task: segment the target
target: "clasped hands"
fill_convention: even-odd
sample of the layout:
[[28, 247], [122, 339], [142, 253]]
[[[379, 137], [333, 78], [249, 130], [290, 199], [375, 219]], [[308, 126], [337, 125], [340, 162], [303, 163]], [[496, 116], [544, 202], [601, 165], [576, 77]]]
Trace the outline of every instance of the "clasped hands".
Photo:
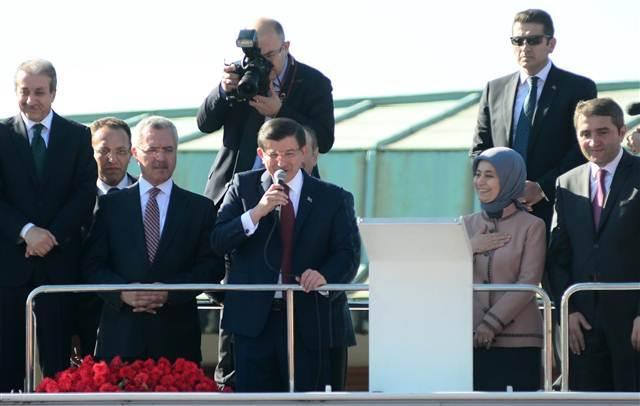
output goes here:
[[24, 240], [26, 244], [25, 253], [25, 258], [36, 256], [43, 257], [49, 253], [54, 247], [58, 245], [57, 239], [55, 237], [51, 232], [41, 227], [33, 226], [27, 232], [24, 237]]
[[141, 312], [146, 312], [152, 314], [157, 314], [157, 309], [161, 308], [167, 301], [168, 297], [168, 291], [123, 291], [120, 295], [121, 300], [133, 308], [132, 311], [136, 313]]

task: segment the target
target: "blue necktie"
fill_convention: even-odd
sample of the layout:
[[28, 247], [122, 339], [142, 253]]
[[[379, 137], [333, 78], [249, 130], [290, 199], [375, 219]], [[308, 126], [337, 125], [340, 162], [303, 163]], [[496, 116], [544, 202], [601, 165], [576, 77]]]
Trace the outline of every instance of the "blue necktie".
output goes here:
[[535, 76], [533, 76], [528, 79], [529, 85], [529, 92], [525, 100], [523, 107], [521, 111], [516, 129], [515, 138], [513, 145], [513, 149], [520, 153], [526, 163], [527, 159], [527, 150], [533, 122], [534, 114], [537, 102], [537, 82], [539, 78]]

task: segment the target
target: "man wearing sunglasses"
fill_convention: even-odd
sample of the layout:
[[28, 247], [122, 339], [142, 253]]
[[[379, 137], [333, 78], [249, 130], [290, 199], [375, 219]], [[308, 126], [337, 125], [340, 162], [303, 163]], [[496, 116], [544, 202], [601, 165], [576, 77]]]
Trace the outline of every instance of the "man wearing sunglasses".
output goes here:
[[485, 88], [480, 103], [478, 119], [473, 142], [472, 157], [489, 148], [499, 146], [511, 147], [522, 155], [527, 165], [527, 181], [522, 201], [532, 210], [533, 214], [544, 220], [549, 231], [555, 193], [555, 181], [558, 176], [584, 162], [575, 138], [575, 130], [572, 118], [575, 107], [580, 100], [588, 100], [596, 97], [596, 86], [592, 80], [557, 68], [549, 58], [556, 45], [553, 23], [549, 14], [542, 10], [530, 9], [516, 13], [513, 23], [511, 42], [514, 55], [520, 68], [518, 72], [490, 81]]

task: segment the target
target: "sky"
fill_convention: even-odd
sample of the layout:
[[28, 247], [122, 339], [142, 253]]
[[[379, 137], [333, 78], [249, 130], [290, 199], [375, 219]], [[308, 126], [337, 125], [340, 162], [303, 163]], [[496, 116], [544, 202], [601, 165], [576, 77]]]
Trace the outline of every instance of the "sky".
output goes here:
[[392, 0], [382, 1], [344, 0], [340, 1], [238, 0], [227, 2], [216, 0], [112, 0], [106, 1], [84, 0], [5, 0], [1, 4], [0, 42], [2, 55], [0, 69], [0, 118], [17, 112], [13, 83], [14, 71], [20, 62], [34, 57], [51, 60], [58, 71], [58, 90], [54, 108], [60, 114], [68, 114], [196, 107], [220, 80], [223, 64], [240, 58], [243, 52], [234, 45], [239, 30], [250, 26], [260, 16], [275, 18], [283, 24], [291, 52], [297, 59], [318, 69], [331, 79], [336, 99], [375, 96], [386, 96], [481, 89], [488, 80], [515, 71], [517, 67], [509, 41], [514, 13], [527, 8], [543, 8], [554, 18], [557, 43], [552, 59], [557, 66], [589, 77], [598, 82], [640, 80], [640, 0], [551, 0], [547, 1], [495, 0], [452, 0], [433, 2], [422, 0]]

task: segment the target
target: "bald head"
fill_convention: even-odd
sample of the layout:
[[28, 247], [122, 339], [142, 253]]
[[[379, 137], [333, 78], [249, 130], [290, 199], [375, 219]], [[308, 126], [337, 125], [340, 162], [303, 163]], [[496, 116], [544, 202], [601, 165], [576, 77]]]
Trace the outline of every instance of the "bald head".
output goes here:
[[265, 18], [261, 18], [256, 21], [254, 25], [254, 29], [258, 32], [258, 36], [272, 35], [274, 34], [278, 36], [280, 42], [284, 42], [285, 38], [284, 31], [282, 26], [277, 20]]

